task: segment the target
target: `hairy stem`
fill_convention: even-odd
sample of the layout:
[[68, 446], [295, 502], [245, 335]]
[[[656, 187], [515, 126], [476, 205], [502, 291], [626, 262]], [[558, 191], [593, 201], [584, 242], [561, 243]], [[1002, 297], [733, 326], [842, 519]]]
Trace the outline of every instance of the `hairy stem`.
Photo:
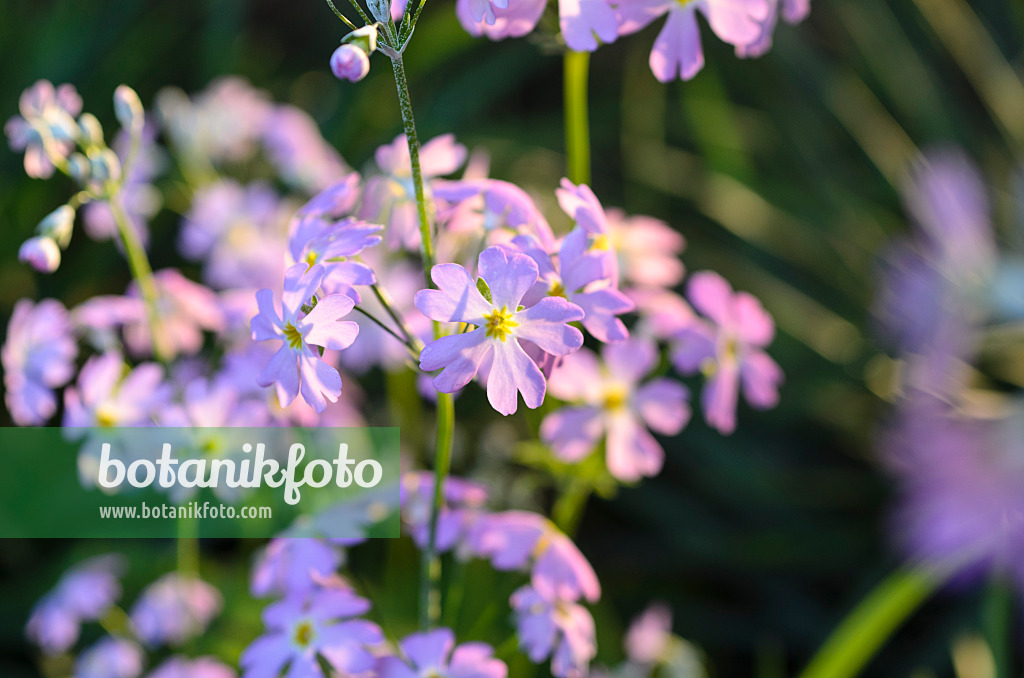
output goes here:
[[421, 604], [420, 611], [422, 628], [429, 629], [437, 625], [442, 613], [440, 588], [441, 574], [441, 562], [436, 550], [436, 541], [440, 511], [444, 503], [444, 484], [450, 469], [454, 427], [454, 400], [451, 394], [437, 393], [437, 419], [435, 469], [435, 480], [430, 520], [428, 542], [421, 564]]
[[433, 235], [429, 216], [430, 212], [423, 181], [419, 155], [420, 147], [415, 124], [402, 55], [398, 54], [392, 61], [402, 118], [410, 156], [413, 183], [415, 194], [421, 239], [421, 251], [427, 284], [430, 285], [430, 273], [435, 263]]
[[[444, 498], [444, 483], [450, 471], [455, 417], [453, 396], [438, 392], [436, 409], [435, 478], [428, 542], [423, 554], [420, 582], [421, 602], [421, 627], [426, 630], [436, 625], [441, 615], [441, 597], [440, 593], [441, 563], [436, 551], [436, 543], [438, 520]], [[410, 156], [412, 176], [421, 236], [421, 251], [426, 281], [430, 284], [432, 270], [435, 263], [433, 232], [430, 223], [430, 211], [423, 180], [419, 154], [419, 143], [402, 56], [399, 52], [392, 60], [402, 118]], [[444, 331], [440, 323], [434, 323], [435, 338], [442, 336]]]
[[575, 183], [589, 184], [591, 179], [590, 137], [588, 111], [588, 82], [590, 53], [569, 51], [564, 54], [564, 95], [565, 137], [568, 178]]

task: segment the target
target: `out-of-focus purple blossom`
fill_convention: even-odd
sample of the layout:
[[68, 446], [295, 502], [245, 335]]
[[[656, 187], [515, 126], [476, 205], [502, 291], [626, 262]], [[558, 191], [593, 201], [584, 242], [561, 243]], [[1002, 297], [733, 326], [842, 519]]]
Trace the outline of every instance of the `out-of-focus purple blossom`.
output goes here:
[[[158, 294], [157, 309], [159, 332], [157, 339], [164, 354], [170, 357], [195, 354], [203, 346], [203, 331], [219, 332], [224, 329], [225, 321], [219, 300], [213, 291], [184, 277], [180, 272], [174, 269], [165, 269], [155, 273], [153, 277]], [[138, 300], [138, 312], [125, 323], [125, 340], [128, 348], [134, 355], [151, 355], [153, 346], [149, 322], [136, 285], [132, 283], [129, 287], [125, 297]]]
[[147, 674], [147, 678], [235, 678], [237, 674], [233, 669], [212, 657], [199, 657], [194, 659], [178, 656], [172, 656]]
[[52, 175], [55, 169], [44, 147], [42, 133], [47, 135], [51, 149], [59, 158], [66, 158], [74, 147], [73, 139], [77, 136], [77, 125], [74, 119], [82, 111], [82, 100], [73, 85], [63, 84], [55, 88], [49, 81], [40, 80], [23, 92], [19, 100], [19, 108], [21, 115], [10, 118], [4, 128], [11, 150], [18, 152], [24, 151], [24, 165], [27, 176], [46, 179]]
[[333, 74], [339, 79], [354, 82], [360, 81], [369, 73], [370, 67], [369, 58], [366, 52], [358, 46], [351, 44], [342, 44], [332, 54], [330, 60], [330, 66]]
[[977, 575], [993, 570], [1011, 575], [1020, 586], [1024, 586], [1024, 567], [1020, 556], [1024, 549], [1024, 405], [1017, 401], [1001, 416], [981, 417], [954, 411], [950, 406], [929, 395], [916, 391], [903, 403], [881, 442], [885, 460], [895, 473], [903, 491], [894, 522], [897, 538], [911, 557], [944, 568]]
[[497, 11], [508, 9], [509, 5], [509, 0], [468, 0], [466, 10], [470, 19], [475, 22], [491, 25], [495, 23]]
[[707, 320], [690, 324], [676, 336], [672, 352], [672, 362], [683, 373], [703, 372], [707, 379], [702, 394], [703, 413], [707, 423], [726, 435], [735, 429], [738, 397], [741, 388], [747, 401], [756, 408], [771, 408], [778, 402], [778, 388], [783, 379], [782, 370], [763, 349], [773, 340], [775, 328], [771, 317], [756, 298], [745, 292], [734, 292], [728, 282], [714, 272], [700, 272], [692, 276], [687, 291], [691, 303]]
[[569, 48], [575, 51], [595, 51], [601, 43], [613, 43], [618, 35], [618, 25], [616, 13], [607, 0], [559, 0], [559, 24], [562, 35]]
[[163, 128], [167, 130], [176, 147], [184, 154], [184, 164], [203, 164], [196, 156], [216, 163], [244, 161], [254, 154], [273, 111], [273, 106], [266, 93], [255, 89], [243, 79], [236, 77], [225, 77], [214, 81], [202, 92], [190, 100], [184, 92], [176, 89], [165, 89], [158, 94], [157, 105]]
[[666, 340], [678, 334], [697, 318], [693, 310], [684, 298], [672, 291], [663, 289], [642, 287], [629, 289], [625, 292], [634, 302], [640, 320], [631, 331], [631, 335], [646, 336], [659, 340]]
[[40, 425], [56, 413], [57, 398], [53, 390], [67, 383], [73, 375], [77, 349], [68, 312], [58, 300], [47, 299], [35, 304], [24, 298], [16, 304], [8, 326], [7, 336], [0, 355], [4, 371], [5, 402], [14, 422], [20, 425]]
[[589, 612], [578, 603], [548, 599], [529, 586], [525, 586], [514, 592], [511, 599], [520, 646], [534, 663], [538, 663], [551, 656], [551, 672], [557, 678], [581, 678], [587, 675], [589, 664], [597, 652], [594, 621]]
[[811, 0], [781, 0], [781, 13], [783, 18], [787, 23], [794, 24], [801, 22], [808, 16], [811, 10]]
[[130, 614], [131, 624], [138, 637], [149, 646], [169, 645], [177, 646], [192, 638], [204, 633], [211, 620], [219, 613], [223, 606], [223, 599], [218, 590], [211, 585], [197, 578], [170, 572], [146, 588], [133, 607]]
[[281, 105], [276, 107], [266, 123], [262, 138], [266, 154], [282, 178], [292, 186], [311, 194], [326, 188], [349, 172], [349, 168], [339, 154], [323, 137], [316, 123], [307, 113], [293, 106]]
[[551, 600], [575, 601], [582, 597], [593, 602], [600, 598], [600, 585], [590, 564], [570, 539], [543, 516], [525, 511], [506, 511], [480, 517], [474, 524], [467, 543], [470, 553], [486, 559], [498, 570], [520, 570], [530, 566], [532, 587]]
[[[371, 177], [367, 180], [358, 216], [365, 220], [386, 225], [385, 236], [389, 248], [403, 247], [414, 250], [419, 247], [420, 237], [414, 185], [412, 179], [411, 162], [405, 135], [399, 135], [392, 143], [378, 148], [375, 154], [375, 161], [382, 174]], [[466, 148], [455, 142], [454, 136], [449, 134], [432, 139], [422, 146], [419, 156], [424, 183], [428, 191], [432, 179], [453, 173], [465, 162]]]
[[489, 24], [484, 18], [475, 19], [471, 10], [472, 0], [456, 0], [456, 14], [460, 23], [469, 34], [477, 37], [484, 35], [494, 41], [510, 38], [523, 37], [534, 30], [547, 5], [547, 0], [519, 0], [509, 3], [504, 9], [494, 8], [494, 21]]
[[135, 643], [125, 638], [115, 636], [104, 638], [81, 654], [75, 663], [74, 674], [76, 678], [136, 678], [142, 674], [145, 657], [141, 648]]
[[285, 246], [288, 207], [282, 205], [272, 189], [262, 184], [254, 184], [244, 187], [230, 180], [223, 180], [198, 190], [180, 233], [179, 247], [183, 255], [190, 259], [203, 261], [203, 279], [213, 287], [221, 289], [240, 287], [257, 288], [275, 284], [283, 275], [284, 263], [281, 253]]
[[628, 216], [619, 209], [607, 209], [606, 213], [609, 229], [610, 249], [614, 251], [618, 259], [622, 282], [633, 285], [659, 287], [673, 287], [682, 281], [685, 269], [679, 257], [685, 247], [685, 238], [663, 221], [647, 216]]
[[300, 208], [297, 213], [297, 218], [309, 217], [330, 220], [337, 220], [344, 216], [351, 215], [360, 198], [360, 184], [361, 178], [358, 172], [350, 172], [343, 177], [333, 182], [318, 193]]
[[665, 0], [613, 0], [618, 15], [620, 36], [637, 32], [665, 13], [668, 17], [655, 42], [649, 59], [652, 72], [659, 81], [668, 82], [677, 78], [689, 81], [703, 68], [704, 58], [697, 16], [698, 11], [705, 15], [712, 30], [720, 39], [735, 46], [745, 47], [765, 40], [765, 24], [774, 21], [776, 3], [772, 0], [701, 0], [684, 4]]
[[[478, 263], [479, 279], [475, 281], [464, 268], [456, 264], [442, 264], [434, 267], [431, 276], [438, 288], [417, 292], [415, 304], [428, 318], [444, 322], [460, 322], [475, 326], [475, 330], [443, 337], [426, 346], [420, 356], [421, 368], [428, 371], [443, 370], [434, 379], [434, 387], [441, 393], [455, 392], [468, 384], [485, 365], [490, 365], [487, 382], [488, 400], [497, 411], [505, 415], [515, 413], [520, 391], [528, 408], [535, 408], [542, 404], [546, 389], [544, 375], [521, 345], [520, 341], [531, 342], [550, 355], [563, 356], [578, 350], [583, 340], [582, 333], [567, 323], [583, 319], [583, 310], [560, 297], [545, 297], [529, 308], [520, 310], [520, 303], [526, 293], [538, 280], [537, 264], [528, 256], [492, 246], [480, 254]], [[485, 298], [479, 290], [486, 284], [490, 299]]]
[[275, 386], [281, 406], [287, 406], [301, 393], [305, 401], [318, 412], [323, 412], [328, 401], [335, 402], [340, 395], [342, 386], [341, 378], [336, 368], [321, 360], [316, 347], [333, 350], [346, 349], [356, 338], [359, 327], [353, 322], [340, 320], [354, 308], [353, 299], [340, 293], [319, 298], [307, 314], [301, 308], [309, 304], [321, 285], [326, 270], [318, 264], [308, 267], [304, 262], [288, 268], [285, 277], [281, 314], [276, 308], [272, 291], [265, 288], [256, 293], [260, 312], [251, 320], [252, 338], [256, 341], [281, 340], [281, 346], [257, 378], [262, 386]]
[[61, 262], [61, 253], [58, 243], [50, 237], [44, 236], [33, 236], [22, 243], [18, 251], [18, 260], [28, 264], [37, 271], [44, 273], [52, 273], [57, 270]]
[[532, 306], [537, 300], [546, 297], [563, 297], [583, 310], [582, 324], [589, 333], [602, 342], [615, 342], [625, 340], [629, 335], [627, 328], [618, 316], [634, 310], [633, 302], [623, 293], [616, 288], [617, 268], [614, 252], [606, 247], [608, 237], [601, 235], [595, 236], [577, 225], [563, 240], [556, 256], [550, 254], [531, 236], [518, 236], [511, 242], [514, 246], [532, 258], [538, 267], [539, 280], [523, 298], [524, 305]]
[[671, 638], [672, 626], [672, 611], [665, 603], [653, 603], [642, 614], [635, 618], [628, 628], [624, 644], [626, 654], [630, 661], [643, 665], [654, 665], [663, 659], [668, 651]]
[[511, 183], [492, 179], [464, 179], [453, 181], [437, 181], [434, 185], [434, 195], [439, 205], [438, 222], [444, 224], [437, 247], [444, 260], [461, 262], [463, 252], [470, 251], [475, 257], [482, 243], [486, 246], [499, 244], [511, 240], [516, 234], [534, 237], [548, 252], [556, 248], [556, 240], [547, 221], [527, 192]]
[[402, 656], [385, 656], [378, 659], [377, 674], [382, 678], [423, 678], [429, 676], [444, 676], [450, 678], [506, 678], [508, 670], [504, 662], [493, 657], [493, 647], [484, 643], [467, 643], [456, 646], [454, 633], [445, 627], [425, 632], [412, 634], [400, 641], [399, 646]]
[[322, 588], [306, 596], [290, 596], [264, 609], [263, 619], [266, 631], [245, 649], [240, 659], [243, 678], [273, 678], [285, 672], [288, 677], [320, 678], [324, 676], [318, 658], [323, 658], [332, 669], [346, 675], [361, 674], [372, 669], [376, 661], [366, 646], [378, 644], [383, 639], [379, 628], [374, 624], [358, 617], [370, 609], [370, 603], [344, 588]]
[[[148, 242], [148, 222], [159, 210], [162, 204], [162, 195], [151, 183], [163, 170], [167, 161], [156, 143], [157, 126], [151, 123], [145, 125], [137, 155], [127, 174], [123, 178], [121, 187], [118, 191], [118, 198], [132, 227], [144, 245]], [[82, 208], [85, 231], [94, 240], [114, 240], [120, 246], [117, 223], [107, 201], [91, 201]], [[131, 143], [129, 133], [122, 129], [115, 137], [112, 147], [123, 165], [127, 157]]]
[[342, 563], [341, 553], [335, 548], [319, 539], [308, 537], [283, 537], [272, 540], [260, 554], [252, 570], [250, 587], [253, 596], [264, 597], [270, 595], [303, 595], [313, 590], [317, 579], [334, 573]]
[[[466, 539], [475, 519], [487, 499], [487, 491], [483, 485], [462, 479], [449, 477], [444, 481], [444, 503], [438, 515], [435, 549], [439, 553], [443, 553], [455, 547]], [[429, 541], [430, 517], [433, 503], [435, 475], [424, 472], [410, 472], [403, 475], [400, 487], [400, 498], [403, 519], [418, 547], [424, 548]]]
[[662, 377], [642, 384], [641, 380], [656, 366], [658, 359], [657, 347], [649, 340], [632, 339], [604, 347], [602, 360], [585, 348], [563, 360], [550, 379], [551, 395], [575, 404], [556, 411], [546, 417], [541, 426], [541, 437], [564, 461], [577, 462], [592, 453], [601, 439], [605, 438], [607, 465], [611, 474], [622, 481], [631, 482], [659, 473], [665, 452], [646, 428], [668, 435], [678, 434], [689, 421], [688, 391], [681, 383]]
[[160, 366], [152, 363], [143, 363], [128, 372], [121, 355], [114, 353], [91, 357], [80, 370], [76, 386], [67, 388], [64, 395], [65, 410], [63, 426], [72, 428], [95, 427], [127, 427], [152, 425], [154, 412], [167, 401], [170, 394], [163, 384], [164, 372]]
[[124, 562], [119, 556], [107, 555], [93, 558], [83, 562], [68, 570], [53, 589], [37, 603], [28, 622], [26, 630], [28, 637], [47, 654], [57, 654], [69, 650], [78, 639], [82, 622], [99, 620], [121, 596], [120, 578], [124, 569]]
[[996, 252], [989, 205], [983, 180], [972, 162], [961, 152], [949, 149], [935, 149], [927, 152], [923, 163], [915, 170], [910, 189], [905, 192], [907, 206], [919, 230], [921, 244], [925, 254], [939, 270], [952, 278], [956, 284], [967, 286], [989, 278], [994, 267]]

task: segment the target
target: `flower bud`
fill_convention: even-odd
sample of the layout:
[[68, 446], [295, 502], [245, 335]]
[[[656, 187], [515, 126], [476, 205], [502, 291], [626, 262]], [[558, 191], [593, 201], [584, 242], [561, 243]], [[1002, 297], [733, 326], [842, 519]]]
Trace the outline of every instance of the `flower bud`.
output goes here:
[[126, 129], [130, 129], [134, 126], [143, 124], [145, 115], [143, 106], [137, 93], [130, 87], [126, 85], [119, 85], [114, 92], [114, 106], [115, 114], [120, 124]]
[[79, 118], [78, 123], [81, 143], [86, 147], [99, 146], [104, 146], [104, 138], [102, 126], [97, 118], [90, 113], [83, 113]]
[[109, 149], [102, 149], [104, 150], [89, 154], [89, 163], [91, 178], [96, 181], [102, 183], [108, 181], [112, 181], [116, 182], [120, 179], [121, 171], [120, 161], [116, 154]]
[[61, 256], [59, 245], [52, 239], [42, 236], [36, 236], [25, 241], [19, 249], [18, 257], [20, 261], [27, 263], [39, 272], [51, 273], [59, 267]]
[[333, 74], [339, 79], [356, 82], [362, 79], [368, 74], [370, 67], [368, 55], [360, 48], [351, 44], [343, 44], [337, 48], [331, 56], [330, 63]]
[[62, 248], [66, 248], [72, 235], [75, 216], [75, 211], [70, 205], [62, 205], [44, 218], [37, 227], [36, 231], [38, 235], [54, 240]]
[[90, 179], [90, 164], [87, 158], [81, 153], [75, 152], [68, 159], [68, 175], [77, 183], [84, 186]]
[[377, 39], [378, 33], [377, 24], [362, 27], [349, 33], [341, 39], [342, 44], [351, 44], [360, 48], [368, 55], [372, 54], [377, 48]]

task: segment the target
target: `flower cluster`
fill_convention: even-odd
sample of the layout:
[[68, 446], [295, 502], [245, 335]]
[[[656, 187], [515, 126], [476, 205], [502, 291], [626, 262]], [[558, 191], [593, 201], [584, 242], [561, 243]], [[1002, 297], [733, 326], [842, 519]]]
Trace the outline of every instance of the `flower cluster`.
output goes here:
[[[34, 177], [62, 171], [80, 186], [71, 201], [43, 219], [21, 256], [39, 270], [53, 272], [70, 243], [79, 208], [89, 237], [114, 242], [128, 262], [133, 282], [66, 308], [58, 300], [18, 301], [2, 352], [7, 407], [18, 425], [42, 425], [59, 416], [73, 439], [90, 427], [185, 426], [220, 427], [357, 425], [380, 410], [365, 401], [358, 378], [387, 374], [416, 412], [455, 393], [483, 388], [490, 408], [504, 416], [546, 405], [533, 428], [553, 468], [591, 461], [614, 483], [634, 483], [660, 472], [667, 455], [658, 436], [676, 436], [691, 421], [690, 390], [679, 377], [704, 379], [701, 411], [707, 423], [725, 434], [735, 429], [740, 392], [755, 408], [775, 405], [783, 373], [765, 351], [775, 335], [772, 319], [758, 301], [709, 271], [691, 275], [684, 295], [683, 237], [664, 221], [605, 208], [589, 186], [564, 180], [550, 192], [551, 215], [530, 190], [496, 178], [450, 134], [430, 140], [414, 155], [404, 134], [377, 150], [373, 162], [357, 173], [326, 143], [309, 117], [236, 79], [222, 79], [194, 98], [172, 89], [158, 95], [157, 115], [147, 117], [133, 91], [120, 87], [114, 98], [121, 131], [108, 149], [100, 126], [69, 87], [39, 83], [27, 93], [7, 133]], [[505, 678], [508, 668], [485, 643], [457, 643], [453, 630], [438, 628], [389, 641], [372, 617], [374, 605], [342, 574], [348, 550], [363, 540], [315, 538], [317, 520], [374, 522], [365, 507], [324, 512], [274, 539], [260, 553], [251, 572], [251, 594], [274, 599], [263, 613], [264, 632], [241, 655], [242, 676], [433, 675]], [[434, 504], [437, 475], [412, 470], [403, 477], [401, 511], [408, 534], [425, 555], [486, 560], [495, 570], [526, 578], [508, 600], [519, 646], [534, 663], [548, 662], [557, 678], [586, 676], [597, 650], [595, 622], [586, 606], [602, 594], [596, 572], [567, 534], [539, 512], [486, 509], [491, 489], [475, 481], [441, 477], [441, 506]], [[114, 615], [127, 621], [77, 658], [79, 675], [136, 678], [147, 662], [146, 651], [179, 646], [204, 631], [223, 606], [219, 592], [188, 573], [167, 574], [145, 590], [127, 613], [115, 607], [120, 592], [115, 561], [97, 561], [73, 570], [33, 614], [28, 633], [47, 654], [71, 650], [81, 625]], [[193, 267], [150, 269], [147, 250], [162, 219], [160, 185], [172, 161], [180, 175], [174, 195], [187, 200], [174, 242]], [[588, 30], [608, 42], [620, 30], [618, 5], [590, 0], [567, 12], [566, 36], [579, 36], [577, 19], [595, 22]], [[331, 65], [339, 78], [360, 79], [376, 33], [356, 31], [336, 53]], [[172, 656], [150, 673], [161, 678], [185, 675], [221, 678], [231, 671], [212, 659]], [[514, 10], [483, 2], [471, 6], [476, 19], [498, 26]], [[709, 0], [686, 9], [722, 19], [721, 5]], [[98, 460], [81, 453], [79, 467], [87, 479]]]
[[[28, 638], [49, 656], [67, 655], [78, 642], [82, 624], [97, 621], [110, 633], [80, 653], [75, 661], [75, 675], [91, 678], [140, 678], [147, 660], [145, 648], [154, 651], [164, 647], [179, 648], [191, 639], [203, 634], [222, 607], [221, 595], [217, 589], [198, 578], [174, 573], [166, 575], [143, 590], [128, 615], [117, 605], [122, 593], [121, 578], [125, 569], [124, 559], [119, 556], [107, 555], [92, 558], [69, 569], [53, 589], [38, 602], [27, 625]], [[204, 678], [234, 678], [234, 671], [221, 662], [209, 657], [190, 659], [174, 654], [147, 675], [162, 678], [185, 676]]]
[[[569, 50], [593, 53], [601, 44], [612, 43], [620, 37], [637, 32], [664, 16], [666, 20], [655, 41], [649, 59], [651, 71], [660, 82], [693, 78], [705, 65], [697, 14], [703, 14], [716, 37], [733, 46], [739, 58], [760, 57], [771, 48], [773, 36], [779, 17], [791, 24], [800, 23], [810, 12], [810, 0], [560, 0], [557, 4], [561, 36]], [[523, 36], [535, 30], [547, 6], [546, 0], [458, 0], [455, 11], [464, 29], [475, 37], [483, 35], [493, 40]]]

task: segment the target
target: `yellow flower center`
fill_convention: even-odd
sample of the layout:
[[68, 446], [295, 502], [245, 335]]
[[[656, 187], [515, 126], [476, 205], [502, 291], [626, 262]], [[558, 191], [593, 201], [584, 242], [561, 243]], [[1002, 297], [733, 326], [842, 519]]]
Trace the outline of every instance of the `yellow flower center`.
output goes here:
[[622, 386], [612, 386], [605, 390], [603, 397], [603, 405], [605, 410], [618, 410], [625, 406], [628, 398], [628, 390]]
[[107, 428], [115, 426], [118, 420], [117, 414], [112, 406], [103, 403], [96, 411], [96, 420], [98, 427]]
[[607, 250], [612, 245], [607, 234], [598, 234], [593, 239], [591, 245], [592, 249], [601, 250]]
[[318, 255], [317, 251], [310, 251], [305, 258], [305, 262], [310, 268], [317, 263]]
[[301, 349], [303, 341], [301, 333], [297, 329], [291, 322], [287, 322], [283, 330], [284, 336], [289, 345], [293, 349]]
[[512, 319], [514, 314], [508, 311], [507, 306], [503, 306], [500, 310], [496, 309], [492, 312], [482, 316], [485, 321], [486, 336], [504, 342], [506, 339], [519, 324]]
[[561, 281], [555, 281], [551, 286], [548, 292], [548, 296], [554, 297], [558, 297], [567, 298], [566, 291]]
[[302, 621], [296, 626], [293, 638], [295, 643], [302, 648], [308, 647], [313, 640], [315, 633], [312, 623], [308, 621]]

